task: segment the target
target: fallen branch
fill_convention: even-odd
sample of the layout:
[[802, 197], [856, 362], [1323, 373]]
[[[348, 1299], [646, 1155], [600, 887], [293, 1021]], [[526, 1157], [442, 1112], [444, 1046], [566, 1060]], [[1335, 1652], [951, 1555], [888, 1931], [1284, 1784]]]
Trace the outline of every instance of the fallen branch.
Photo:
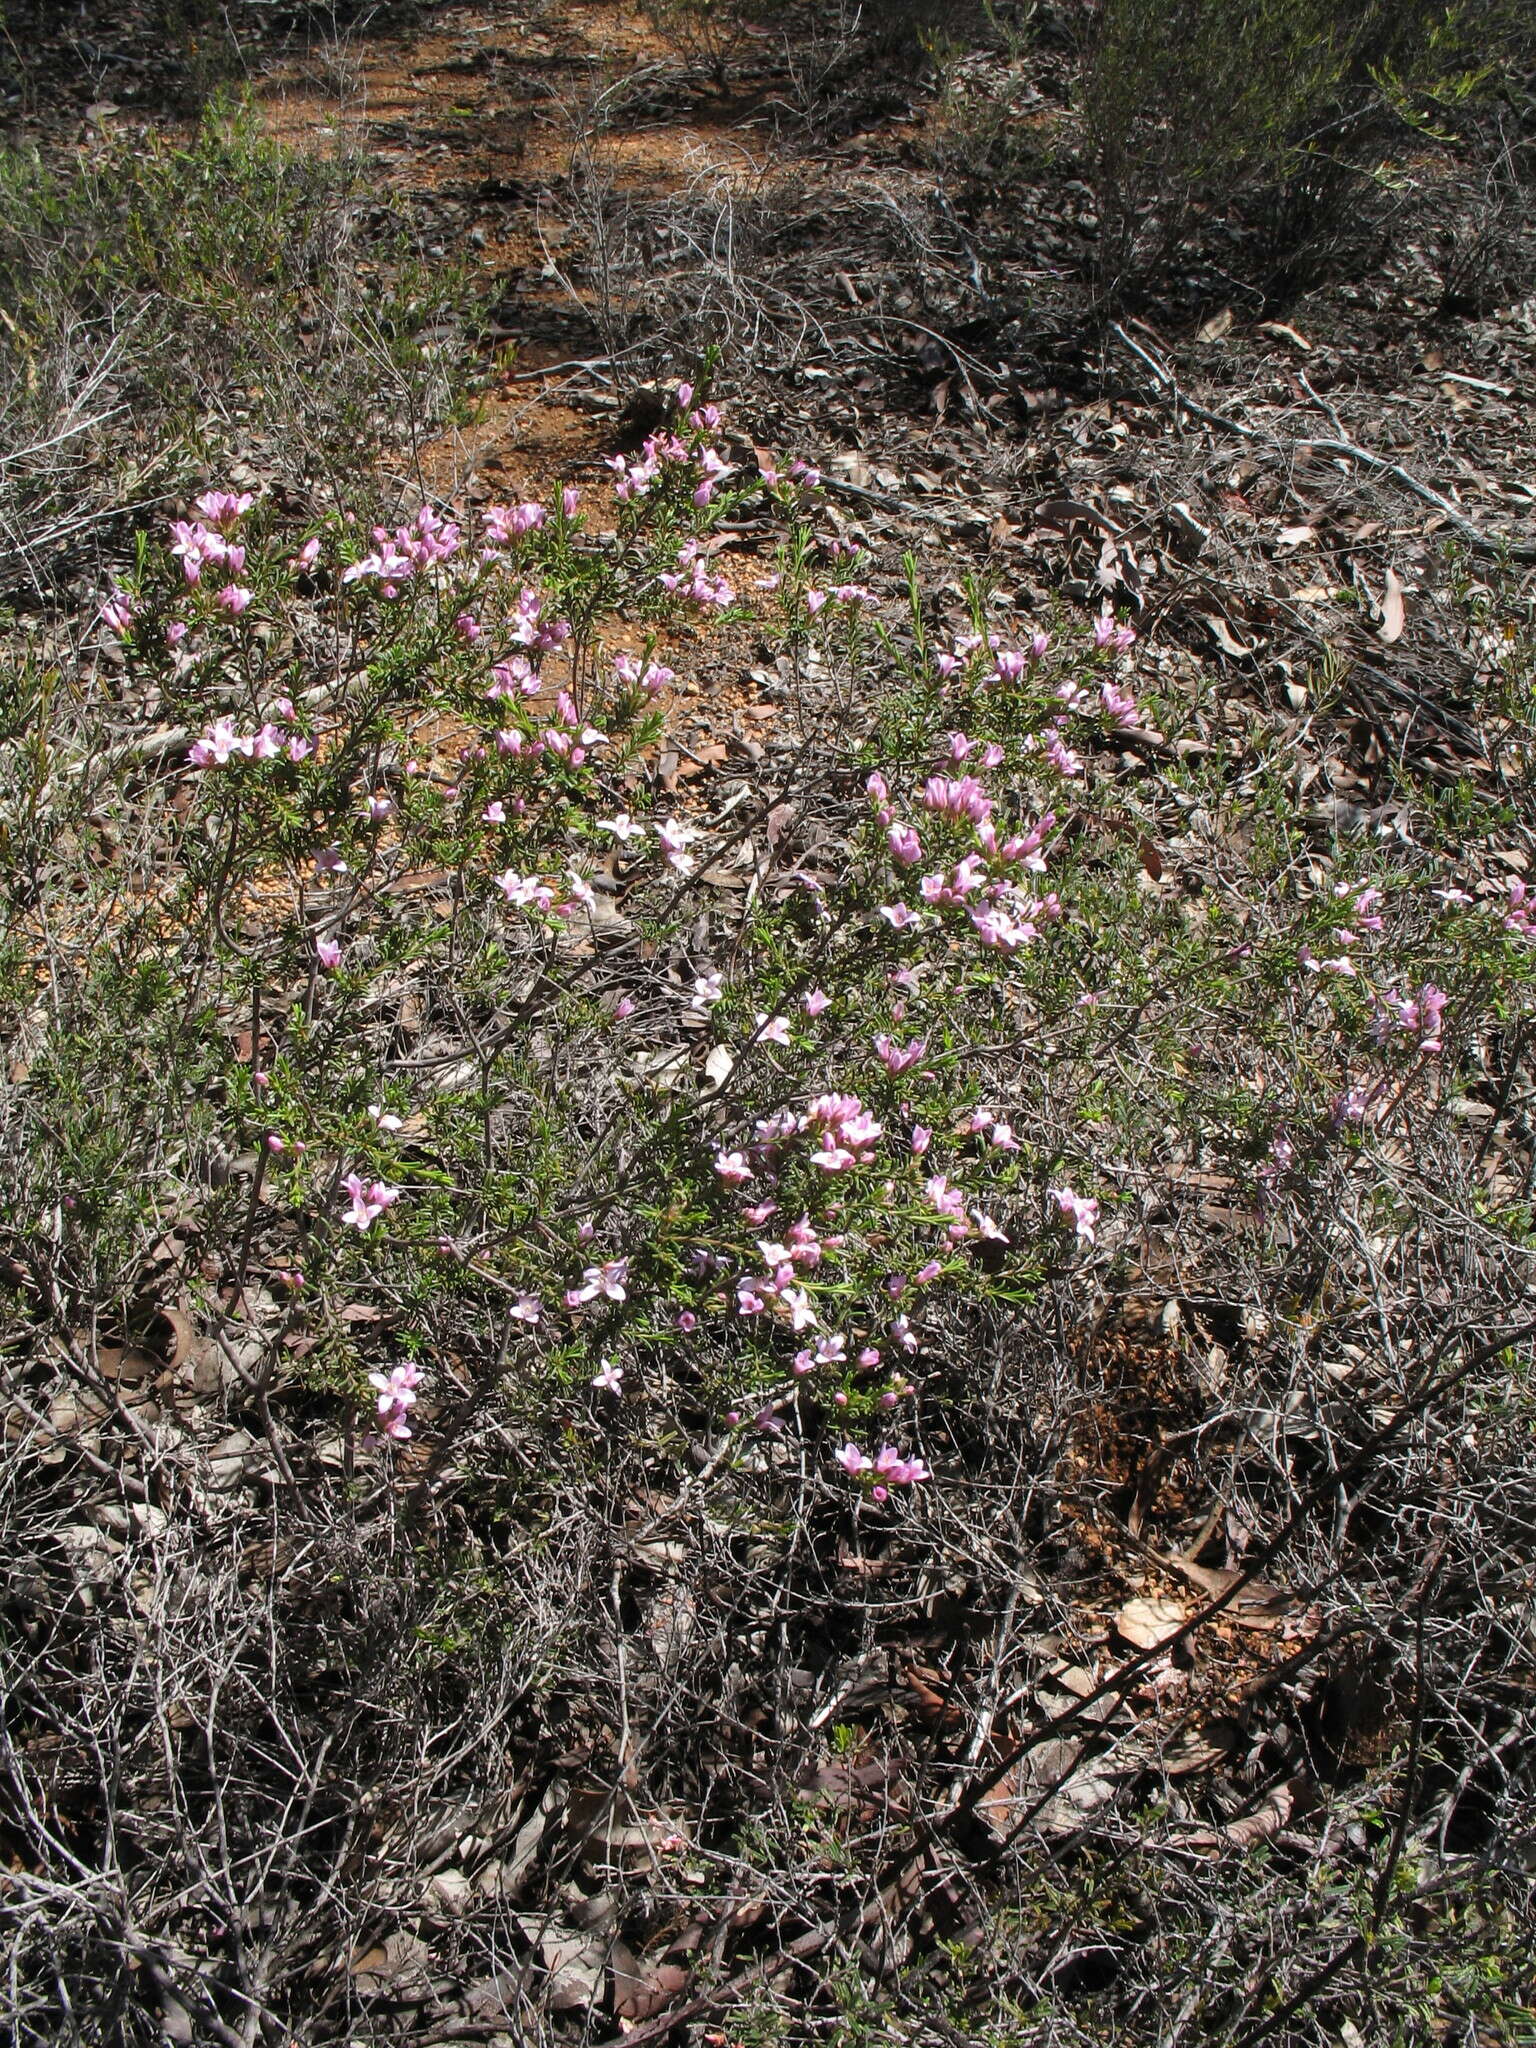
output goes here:
[[[1328, 437], [1295, 444], [1292, 453], [1303, 446], [1315, 453], [1335, 455], [1370, 473], [1388, 479], [1439, 513], [1469, 543], [1485, 553], [1523, 564], [1536, 563], [1536, 545], [1516, 542], [1505, 536], [1486, 534], [1451, 501], [1398, 465], [1342, 437]], [[1160, 390], [1170, 397], [1176, 412], [1182, 410], [1195, 418], [1247, 441], [1285, 447], [1281, 438], [1262, 429], [1252, 427], [1196, 403], [1181, 390], [1171, 369], [1115, 324], [1110, 331], [1149, 371]]]

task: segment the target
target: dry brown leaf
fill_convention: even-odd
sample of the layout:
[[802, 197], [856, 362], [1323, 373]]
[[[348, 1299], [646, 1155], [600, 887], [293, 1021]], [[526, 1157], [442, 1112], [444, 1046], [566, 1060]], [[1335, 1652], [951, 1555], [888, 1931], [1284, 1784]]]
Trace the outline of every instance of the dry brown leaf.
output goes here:
[[652, 2017], [686, 1992], [690, 1979], [688, 1970], [675, 1962], [642, 1963], [635, 1969], [621, 1969], [615, 1956], [613, 1974], [613, 2012], [619, 2020], [642, 2021]]
[[1247, 659], [1254, 650], [1237, 639], [1224, 618], [1213, 612], [1200, 614], [1212, 636], [1223, 652], [1236, 659]]
[[[1279, 1627], [1287, 1613], [1295, 1610], [1295, 1595], [1257, 1579], [1242, 1585], [1224, 1611], [1224, 1616], [1242, 1626], [1269, 1630]], [[1150, 1555], [1165, 1568], [1178, 1573], [1211, 1599], [1224, 1597], [1242, 1576], [1238, 1571], [1202, 1566], [1181, 1555], [1149, 1551]]]
[[1285, 1782], [1273, 1788], [1255, 1811], [1228, 1824], [1223, 1831], [1229, 1840], [1242, 1848], [1272, 1838], [1288, 1823], [1294, 1810], [1301, 1781], [1297, 1779]]
[[1404, 585], [1394, 570], [1389, 567], [1386, 572], [1385, 590], [1381, 605], [1382, 621], [1378, 636], [1384, 644], [1392, 644], [1402, 637], [1405, 625]]
[[1177, 1634], [1190, 1617], [1180, 1602], [1164, 1596], [1135, 1597], [1125, 1603], [1115, 1616], [1115, 1627], [1121, 1636], [1138, 1649], [1154, 1649]]
[[1292, 326], [1279, 322], [1261, 322], [1258, 330], [1289, 342], [1304, 352], [1310, 352], [1312, 345], [1301, 333]]
[[1063, 530], [1076, 521], [1089, 523], [1118, 538], [1124, 530], [1099, 510], [1081, 501], [1063, 498], [1044, 501], [1035, 510], [1035, 519], [1039, 524]]

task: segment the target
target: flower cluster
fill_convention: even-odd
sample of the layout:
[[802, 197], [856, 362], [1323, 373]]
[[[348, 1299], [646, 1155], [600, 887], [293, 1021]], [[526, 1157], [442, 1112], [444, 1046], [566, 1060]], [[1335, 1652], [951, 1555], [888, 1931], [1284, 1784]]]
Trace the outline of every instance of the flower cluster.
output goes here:
[[355, 1172], [346, 1176], [342, 1184], [350, 1199], [342, 1218], [343, 1223], [362, 1232], [367, 1232], [384, 1213], [400, 1199], [400, 1190], [381, 1181], [366, 1182]]
[[274, 714], [252, 733], [239, 733], [233, 716], [222, 716], [207, 727], [202, 737], [188, 750], [187, 761], [194, 768], [225, 767], [238, 758], [266, 761], [281, 757], [297, 765], [313, 752], [313, 742], [299, 731], [292, 729], [295, 715], [291, 701], [284, 699], [274, 709]]
[[837, 1463], [852, 1477], [869, 1480], [871, 1498], [876, 1501], [886, 1500], [890, 1486], [908, 1487], [930, 1480], [933, 1475], [922, 1459], [904, 1457], [891, 1446], [884, 1446], [872, 1458], [850, 1443], [846, 1443], [835, 1453]]
[[408, 1362], [393, 1367], [388, 1373], [374, 1372], [368, 1376], [369, 1382], [377, 1391], [377, 1409], [380, 1437], [398, 1441], [409, 1439], [412, 1433], [406, 1418], [417, 1399], [417, 1390], [422, 1377], [419, 1367]]
[[724, 609], [734, 601], [736, 591], [724, 575], [711, 575], [707, 566], [707, 559], [698, 540], [688, 540], [677, 549], [677, 571], [660, 573], [657, 579], [664, 590], [707, 608]]
[[[918, 894], [929, 910], [964, 909], [983, 948], [1007, 954], [1017, 952], [1038, 937], [1041, 925], [1065, 914], [1055, 893], [1039, 896], [1021, 886], [1009, 870], [1040, 874], [1045, 868], [1044, 845], [1057, 820], [1049, 810], [1028, 831], [1000, 837], [993, 819], [995, 800], [974, 773], [958, 777], [931, 776], [918, 795], [921, 808], [940, 826], [971, 825], [977, 850], [961, 856], [953, 866], [932, 870], [919, 878]], [[877, 823], [885, 827], [888, 852], [897, 869], [918, 867], [925, 858], [924, 842], [916, 825], [896, 821], [888, 779], [876, 770], [865, 783]], [[921, 930], [924, 914], [905, 902], [882, 906], [880, 913], [896, 930]], [[963, 761], [974, 744], [964, 733], [949, 734], [950, 758]], [[990, 744], [981, 756], [983, 767], [997, 767], [1004, 750]]]
[[1372, 1030], [1378, 1044], [1385, 1044], [1394, 1031], [1417, 1037], [1420, 1052], [1439, 1052], [1442, 1048], [1442, 1016], [1449, 999], [1448, 995], [1433, 984], [1427, 982], [1413, 996], [1403, 997], [1394, 987], [1376, 997], [1372, 1021]]
[[374, 550], [343, 570], [342, 583], [347, 584], [366, 579], [379, 583], [381, 596], [391, 599], [398, 597], [403, 586], [413, 578], [454, 557], [461, 544], [461, 529], [455, 522], [443, 519], [430, 504], [422, 505], [409, 523], [397, 527], [393, 533], [381, 526], [373, 528]]

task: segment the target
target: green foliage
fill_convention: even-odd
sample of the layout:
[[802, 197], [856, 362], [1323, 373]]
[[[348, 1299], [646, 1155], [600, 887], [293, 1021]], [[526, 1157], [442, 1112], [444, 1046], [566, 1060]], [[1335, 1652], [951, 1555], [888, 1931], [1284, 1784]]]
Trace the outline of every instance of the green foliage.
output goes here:
[[1256, 0], [1239, 8], [1223, 0], [1104, 0], [1088, 39], [1079, 97], [1100, 201], [1099, 283], [1110, 301], [1163, 269], [1205, 211], [1228, 215], [1247, 198], [1268, 221], [1271, 262], [1295, 266], [1303, 244], [1326, 237], [1360, 198], [1364, 180], [1394, 133], [1422, 131], [1433, 114], [1444, 120], [1502, 80], [1520, 44], [1520, 15], [1503, 0], [1358, 0]]
[[63, 171], [32, 149], [0, 149], [0, 449], [11, 459], [6, 478], [12, 526], [30, 531], [34, 561], [51, 535], [93, 531], [153, 482], [161, 488], [258, 447], [294, 471], [340, 478], [369, 460], [383, 440], [418, 430], [450, 410], [463, 383], [462, 354], [441, 338], [464, 332], [472, 299], [465, 267], [420, 261], [408, 222], [393, 204], [380, 206], [360, 161], [291, 152], [265, 134], [248, 104], [216, 97], [189, 139], [116, 137]]

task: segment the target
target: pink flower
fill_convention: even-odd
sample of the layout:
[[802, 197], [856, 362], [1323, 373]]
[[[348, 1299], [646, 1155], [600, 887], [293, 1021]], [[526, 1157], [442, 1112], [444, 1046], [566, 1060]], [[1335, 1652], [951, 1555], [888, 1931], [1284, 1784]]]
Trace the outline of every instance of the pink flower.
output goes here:
[[1447, 994], [1432, 984], [1426, 984], [1419, 990], [1417, 999], [1418, 1025], [1422, 1032], [1419, 1047], [1420, 1051], [1437, 1051], [1442, 1049], [1442, 1016], [1449, 999]]
[[193, 766], [225, 765], [236, 753], [250, 757], [254, 747], [253, 738], [239, 736], [235, 731], [233, 717], [226, 716], [218, 719], [189, 751], [188, 759]]
[[1107, 680], [1100, 685], [1100, 695], [1104, 710], [1122, 728], [1133, 728], [1137, 723], [1139, 713], [1134, 697], [1130, 691]]
[[185, 581], [190, 585], [198, 585], [204, 565], [220, 563], [225, 557], [226, 546], [223, 540], [200, 523], [173, 521], [170, 528], [172, 536], [171, 554], [181, 559]]
[[614, 1014], [617, 1021], [625, 1021], [634, 1014], [636, 1006], [632, 999], [626, 996], [621, 998], [615, 1007]]
[[327, 969], [334, 969], [339, 965], [342, 955], [342, 948], [339, 942], [329, 938], [318, 938], [315, 943], [315, 952], [320, 965]]
[[410, 1439], [411, 1431], [406, 1422], [406, 1416], [416, 1400], [416, 1390], [421, 1378], [420, 1369], [412, 1362], [393, 1367], [387, 1375], [376, 1372], [369, 1375], [369, 1382], [377, 1391], [376, 1407], [383, 1437], [398, 1440]]
[[485, 532], [494, 545], [505, 545], [542, 525], [547, 517], [544, 506], [534, 503], [525, 503], [515, 506], [496, 504], [486, 506], [482, 515]]
[[365, 1233], [373, 1222], [400, 1198], [400, 1190], [379, 1181], [366, 1184], [358, 1174], [352, 1172], [342, 1183], [351, 1200], [350, 1206], [343, 1216], [342, 1222]]
[[988, 821], [993, 807], [982, 786], [975, 777], [967, 775], [959, 778], [932, 777], [926, 782], [921, 799], [924, 807], [940, 815], [967, 819], [979, 825]]
[[829, 1137], [821, 1147], [810, 1154], [810, 1162], [826, 1173], [838, 1173], [848, 1171], [859, 1163], [855, 1154]]
[[1360, 1084], [1350, 1084], [1335, 1101], [1332, 1110], [1332, 1120], [1336, 1127], [1348, 1123], [1362, 1123], [1367, 1113], [1371, 1099], [1370, 1091]]
[[882, 906], [879, 911], [879, 915], [887, 920], [895, 930], [902, 931], [920, 928], [923, 922], [921, 915], [906, 905], [900, 903], [889, 906]]
[[815, 1328], [817, 1317], [804, 1288], [788, 1287], [780, 1291], [780, 1302], [789, 1309], [792, 1329], [796, 1335], [808, 1328]]
[[538, 1324], [542, 1315], [542, 1302], [538, 1296], [530, 1293], [519, 1293], [513, 1306], [509, 1312], [511, 1318], [533, 1326]]
[[761, 1042], [774, 1044], [786, 1048], [790, 1046], [789, 1019], [782, 1015], [769, 1016], [759, 1011], [755, 1017]]
[[894, 1484], [910, 1486], [931, 1480], [932, 1473], [920, 1458], [903, 1459], [890, 1447], [882, 1447], [875, 1460], [875, 1469]]
[[562, 489], [561, 502], [563, 515], [568, 519], [574, 518], [578, 510], [580, 501], [580, 491], [576, 486], [568, 485]]
[[988, 910], [971, 909], [970, 918], [984, 947], [1012, 953], [1029, 944], [1037, 935], [1037, 927], [1030, 920], [1018, 921], [1000, 908]]
[[134, 614], [132, 599], [126, 592], [115, 588], [107, 601], [100, 607], [99, 616], [116, 634], [123, 635], [130, 630]]
[[831, 998], [818, 987], [808, 992], [802, 1000], [802, 1009], [807, 1016], [815, 1018], [824, 1013], [831, 1003]]
[[743, 1154], [739, 1151], [729, 1152], [722, 1150], [715, 1155], [714, 1172], [729, 1185], [740, 1185], [754, 1178], [752, 1170]]
[[1509, 909], [1503, 913], [1503, 928], [1521, 938], [1536, 938], [1536, 923], [1532, 918], [1532, 911], [1536, 911], [1536, 889], [1530, 889], [1514, 874], [1509, 874], [1503, 886], [1509, 897]]
[[590, 1385], [597, 1389], [620, 1397], [622, 1393], [623, 1368], [610, 1359], [605, 1357], [601, 1360], [599, 1372], [591, 1378]]
[[1290, 1138], [1282, 1132], [1274, 1135], [1270, 1142], [1268, 1161], [1258, 1169], [1259, 1177], [1264, 1180], [1274, 1180], [1293, 1166], [1296, 1156], [1295, 1147]]
[[698, 829], [684, 824], [675, 818], [668, 818], [657, 829], [657, 836], [668, 864], [676, 871], [685, 876], [691, 873], [697, 862], [684, 849], [700, 836]]
[[496, 878], [496, 886], [502, 890], [511, 906], [549, 911], [554, 907], [555, 899], [553, 888], [536, 876], [524, 876], [509, 868]]
[[499, 800], [493, 800], [484, 807], [481, 816], [484, 822], [495, 824], [502, 824], [506, 822], [506, 812], [504, 804]]
[[255, 501], [254, 494], [247, 492], [237, 494], [225, 491], [210, 490], [199, 496], [195, 503], [195, 508], [205, 520], [227, 534]]
[[846, 1443], [834, 1454], [836, 1460], [849, 1476], [858, 1477], [872, 1469], [870, 1459], [860, 1452], [858, 1448], [851, 1443]]
[[584, 1269], [582, 1286], [567, 1290], [565, 1298], [568, 1306], [580, 1306], [602, 1297], [621, 1304], [627, 1297], [628, 1259], [622, 1258]]
[[915, 865], [922, 857], [921, 841], [915, 829], [910, 826], [892, 825], [887, 835], [889, 848], [894, 861], [903, 866]]
[[915, 1039], [903, 1048], [898, 1048], [887, 1034], [876, 1035], [873, 1047], [891, 1075], [896, 1076], [916, 1065], [926, 1051], [926, 1039]]
[[251, 601], [252, 593], [247, 589], [232, 582], [225, 586], [218, 592], [216, 600], [221, 609], [231, 616], [238, 616], [246, 610]]
[[1069, 1187], [1047, 1189], [1048, 1195], [1054, 1200], [1063, 1217], [1070, 1220], [1079, 1239], [1090, 1244], [1094, 1243], [1100, 1205], [1096, 1198], [1080, 1198]]
[[[1303, 964], [1317, 971], [1333, 973], [1345, 977], [1353, 977], [1358, 973], [1354, 961], [1346, 952], [1335, 957], [1314, 961], [1308, 956], [1304, 958]], [[1347, 934], [1340, 933], [1335, 935], [1341, 942], [1348, 943], [1349, 938]], [[1302, 949], [1305, 957], [1307, 949]]]
[[164, 632], [165, 644], [173, 650], [186, 638], [189, 628], [186, 622], [174, 620], [167, 623]]
[[306, 572], [313, 568], [321, 553], [321, 539], [317, 536], [312, 536], [301, 546], [290, 565], [295, 571]]

